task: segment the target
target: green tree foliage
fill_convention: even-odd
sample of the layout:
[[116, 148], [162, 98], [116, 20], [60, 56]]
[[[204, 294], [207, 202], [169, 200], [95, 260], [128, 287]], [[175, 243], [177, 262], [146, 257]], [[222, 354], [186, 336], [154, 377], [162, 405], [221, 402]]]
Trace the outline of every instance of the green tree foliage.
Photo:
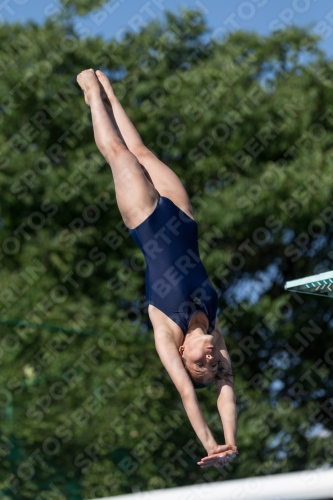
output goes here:
[[[331, 461], [332, 431], [332, 307], [330, 299], [285, 294], [284, 281], [332, 268], [332, 164], [333, 158], [332, 65], [318, 49], [318, 42], [308, 31], [294, 28], [265, 37], [238, 31], [225, 40], [209, 38], [201, 13], [184, 11], [179, 17], [168, 13], [164, 23], [153, 22], [136, 34], [128, 31], [121, 41], [104, 42], [101, 38], [79, 38], [69, 22], [48, 20], [45, 25], [3, 25], [0, 31], [2, 84], [0, 89], [1, 179], [1, 390], [0, 482], [4, 498], [28, 499], [59, 498], [81, 499], [322, 466]], [[111, 172], [94, 144], [90, 112], [76, 83], [76, 74], [91, 67], [109, 71], [118, 96], [149, 147], [177, 172], [189, 191], [199, 226], [201, 255], [210, 277], [220, 292], [219, 315], [233, 364], [239, 413], [239, 460], [224, 469], [198, 469], [196, 463], [203, 453], [188, 422], [177, 393], [163, 369], [155, 351], [145, 295], [143, 258], [123, 226], [115, 201]], [[224, 442], [213, 388], [197, 394], [217, 441]], [[82, 12], [88, 2], [76, 2], [78, 12]]]
[[61, 13], [60, 11], [61, 16], [65, 16], [77, 14], [82, 16], [86, 14], [103, 6], [108, 1], [106, 0], [65, 0], [59, 0], [62, 7]]

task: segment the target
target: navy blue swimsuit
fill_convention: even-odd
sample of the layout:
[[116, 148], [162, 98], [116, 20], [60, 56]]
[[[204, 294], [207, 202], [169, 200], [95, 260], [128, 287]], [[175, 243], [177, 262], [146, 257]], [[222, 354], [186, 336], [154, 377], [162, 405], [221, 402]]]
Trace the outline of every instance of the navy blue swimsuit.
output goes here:
[[179, 326], [184, 334], [186, 334], [191, 317], [199, 311], [204, 311], [209, 321], [208, 333], [212, 333], [215, 323], [218, 301], [218, 296], [210, 281], [199, 256], [198, 241], [198, 228], [196, 222], [166, 197], [160, 196], [156, 207], [149, 217], [135, 228], [129, 230], [132, 237], [144, 254], [146, 265], [146, 274], [145, 279], [148, 302], [163, 312]]

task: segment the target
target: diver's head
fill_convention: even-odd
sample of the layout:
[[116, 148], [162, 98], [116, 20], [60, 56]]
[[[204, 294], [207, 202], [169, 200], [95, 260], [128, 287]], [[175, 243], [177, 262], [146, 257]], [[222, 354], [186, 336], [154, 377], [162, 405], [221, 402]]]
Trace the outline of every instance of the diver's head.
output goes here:
[[183, 345], [178, 348], [185, 368], [193, 384], [195, 389], [207, 387], [211, 385], [217, 377], [219, 368], [219, 363], [220, 353], [215, 344], [215, 340], [213, 336], [203, 334], [202, 330], [199, 329], [189, 332], [185, 337]]

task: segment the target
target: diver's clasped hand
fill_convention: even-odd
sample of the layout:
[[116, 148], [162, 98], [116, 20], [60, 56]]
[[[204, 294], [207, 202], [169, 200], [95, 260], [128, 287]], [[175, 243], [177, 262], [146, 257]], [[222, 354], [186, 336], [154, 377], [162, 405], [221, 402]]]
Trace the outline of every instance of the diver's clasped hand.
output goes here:
[[218, 445], [212, 450], [210, 452], [207, 457], [202, 458], [198, 465], [203, 468], [211, 466], [222, 467], [229, 464], [238, 454], [237, 446], [227, 444], [225, 445]]

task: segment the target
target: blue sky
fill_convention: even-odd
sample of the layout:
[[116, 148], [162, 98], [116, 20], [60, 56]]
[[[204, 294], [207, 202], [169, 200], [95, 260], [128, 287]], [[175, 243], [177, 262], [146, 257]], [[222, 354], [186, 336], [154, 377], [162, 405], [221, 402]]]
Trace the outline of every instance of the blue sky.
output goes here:
[[[92, 34], [99, 34], [108, 39], [112, 37], [121, 37], [124, 28], [129, 28], [134, 31], [139, 29], [141, 25], [156, 17], [162, 17], [166, 9], [177, 13], [182, 5], [191, 8], [199, 7], [204, 11], [210, 30], [222, 33], [239, 28], [258, 32], [262, 34], [268, 34], [278, 28], [282, 28], [292, 23], [301, 26], [313, 24], [313, 30], [324, 37], [321, 46], [329, 56], [333, 56], [333, 2], [329, 0], [191, 0], [184, 1], [174, 0], [114, 0], [106, 3], [104, 7], [82, 18], [77, 18], [76, 22], [81, 23], [80, 28], [82, 33]], [[59, 6], [57, 0], [5, 0], [0, 3], [0, 22], [6, 21], [13, 22], [24, 22], [31, 19], [41, 24], [47, 15], [52, 15]]]

